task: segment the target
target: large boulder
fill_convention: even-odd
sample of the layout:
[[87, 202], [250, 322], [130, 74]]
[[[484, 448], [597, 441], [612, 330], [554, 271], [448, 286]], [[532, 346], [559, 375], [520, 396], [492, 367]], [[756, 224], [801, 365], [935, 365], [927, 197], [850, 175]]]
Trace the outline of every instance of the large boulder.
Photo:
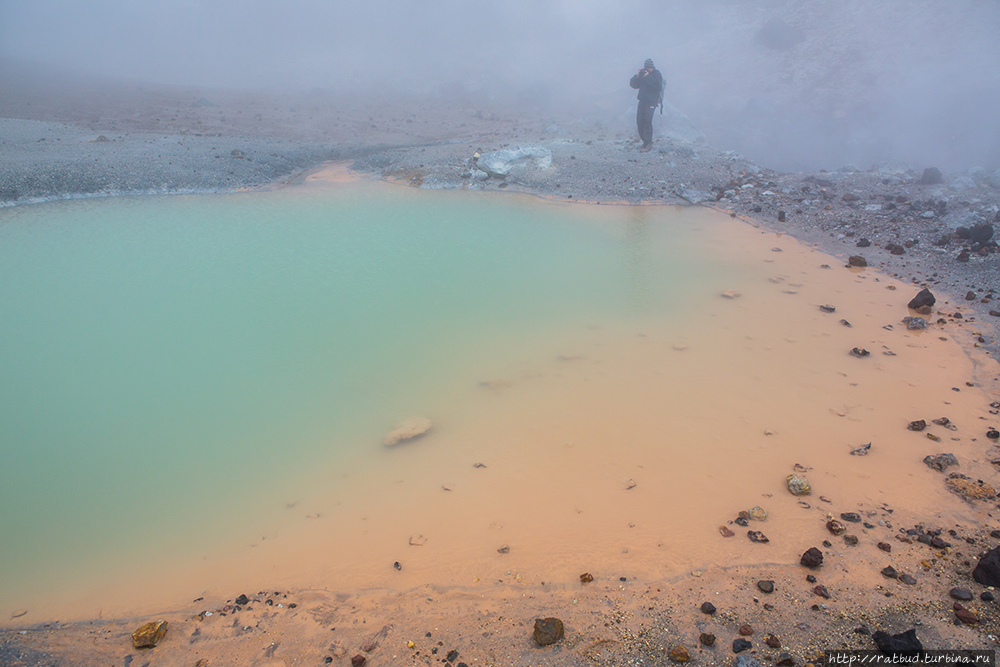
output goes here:
[[981, 557], [973, 572], [973, 577], [975, 581], [984, 586], [991, 586], [996, 587], [1000, 586], [1000, 547], [996, 547]]
[[920, 655], [923, 651], [922, 644], [916, 636], [916, 629], [911, 629], [901, 633], [890, 635], [883, 631], [877, 631], [872, 634], [872, 638], [881, 653], [891, 656], [897, 655], [908, 656], [915, 656]]
[[505, 178], [516, 171], [546, 169], [552, 166], [552, 154], [550, 150], [540, 146], [515, 146], [508, 148], [482, 154], [475, 165], [481, 170], [493, 177]]

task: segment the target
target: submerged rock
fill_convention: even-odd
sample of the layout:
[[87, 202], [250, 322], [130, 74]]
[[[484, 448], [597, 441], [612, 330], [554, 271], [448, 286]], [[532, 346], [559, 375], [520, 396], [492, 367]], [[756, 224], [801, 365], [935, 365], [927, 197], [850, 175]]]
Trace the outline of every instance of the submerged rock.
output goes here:
[[795, 474], [791, 474], [786, 477], [786, 482], [788, 489], [792, 495], [798, 496], [811, 494], [811, 487], [807, 479], [803, 476]]
[[944, 472], [948, 467], [960, 465], [957, 459], [952, 453], [942, 453], [934, 456], [928, 455], [922, 461], [929, 467], [940, 472]]
[[549, 617], [544, 619], [536, 619], [534, 624], [533, 637], [535, 642], [540, 646], [546, 646], [555, 643], [564, 637], [564, 627], [563, 623], [559, 618]]
[[385, 436], [383, 443], [386, 446], [393, 446], [401, 442], [413, 439], [423, 435], [430, 431], [432, 426], [430, 420], [425, 418], [415, 418], [399, 423], [396, 428]]
[[164, 620], [155, 621], [147, 623], [135, 630], [132, 634], [133, 647], [138, 649], [145, 648], [153, 648], [161, 641], [167, 632], [168, 622]]

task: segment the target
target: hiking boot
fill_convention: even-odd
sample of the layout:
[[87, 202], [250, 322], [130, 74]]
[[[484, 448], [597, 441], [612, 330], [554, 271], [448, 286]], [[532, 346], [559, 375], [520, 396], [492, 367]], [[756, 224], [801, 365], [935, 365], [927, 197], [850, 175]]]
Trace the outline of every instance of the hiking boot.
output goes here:
[[650, 144], [644, 144], [639, 150], [639, 152], [648, 152], [652, 149], [652, 145]]

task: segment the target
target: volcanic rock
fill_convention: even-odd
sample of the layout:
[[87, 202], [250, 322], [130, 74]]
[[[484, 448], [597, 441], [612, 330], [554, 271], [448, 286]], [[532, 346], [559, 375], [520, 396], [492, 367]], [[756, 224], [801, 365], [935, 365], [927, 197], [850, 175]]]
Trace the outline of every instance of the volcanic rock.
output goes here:
[[674, 645], [669, 649], [668, 654], [669, 659], [678, 663], [687, 663], [690, 659], [690, 655], [687, 649], [681, 645]]
[[955, 602], [953, 608], [955, 615], [963, 624], [974, 625], [979, 623], [979, 618], [975, 613], [967, 609], [957, 602]]
[[559, 618], [549, 617], [544, 619], [536, 619], [534, 625], [533, 637], [535, 642], [540, 646], [546, 646], [555, 643], [564, 637], [564, 628], [563, 623]]
[[960, 465], [959, 464], [956, 457], [950, 453], [942, 453], [934, 456], [928, 455], [922, 461], [929, 467], [940, 472], [944, 472], [948, 467]]
[[752, 643], [740, 637], [734, 640], [732, 646], [733, 652], [737, 654], [745, 650], [752, 648]]
[[167, 631], [168, 623], [164, 619], [144, 624], [132, 633], [132, 639], [134, 648], [138, 649], [145, 648], [153, 648], [163, 639]]
[[705, 646], [713, 646], [715, 642], [716, 638], [714, 634], [708, 633], [701, 633], [699, 639], [700, 643]]
[[701, 612], [708, 615], [712, 615], [716, 613], [717, 609], [711, 602], [704, 602], [700, 607]]
[[868, 266], [867, 262], [864, 257], [855, 255], [856, 256], [850, 256], [848, 262], [848, 266], [853, 267], [866, 267]]
[[922, 653], [923, 649], [922, 645], [916, 635], [915, 629], [911, 629], [902, 633], [890, 635], [882, 631], [877, 631], [871, 635], [878, 649], [884, 654], [889, 655], [915, 656]]
[[795, 474], [791, 474], [786, 477], [786, 483], [789, 491], [794, 495], [798, 496], [811, 494], [811, 487], [808, 481], [805, 477]]
[[908, 308], [916, 310], [926, 306], [932, 306], [936, 303], [936, 299], [929, 289], [924, 288], [908, 303]]
[[834, 535], [839, 535], [843, 534], [846, 530], [846, 526], [842, 523], [834, 519], [827, 522], [826, 527], [829, 532]]
[[984, 586], [1000, 587], [1000, 547], [995, 547], [980, 558], [972, 574], [975, 581]]
[[801, 556], [800, 563], [804, 566], [811, 568], [816, 568], [822, 565], [823, 559], [823, 554], [817, 547], [811, 547]]
[[950, 597], [956, 600], [961, 601], [971, 601], [974, 597], [971, 591], [967, 589], [960, 588], [956, 587], [957, 588], [952, 588], [949, 592]]

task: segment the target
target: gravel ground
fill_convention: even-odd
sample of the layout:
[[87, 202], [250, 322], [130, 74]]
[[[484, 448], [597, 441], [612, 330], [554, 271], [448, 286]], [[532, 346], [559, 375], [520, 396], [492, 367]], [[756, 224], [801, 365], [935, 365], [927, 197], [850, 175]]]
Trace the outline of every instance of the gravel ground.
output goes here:
[[258, 186], [323, 161], [341, 159], [348, 153], [322, 144], [251, 137], [106, 132], [98, 133], [68, 124], [4, 118], [0, 120], [0, 152], [4, 157], [0, 164], [0, 203], [19, 203], [71, 196], [151, 193], [212, 192]]

